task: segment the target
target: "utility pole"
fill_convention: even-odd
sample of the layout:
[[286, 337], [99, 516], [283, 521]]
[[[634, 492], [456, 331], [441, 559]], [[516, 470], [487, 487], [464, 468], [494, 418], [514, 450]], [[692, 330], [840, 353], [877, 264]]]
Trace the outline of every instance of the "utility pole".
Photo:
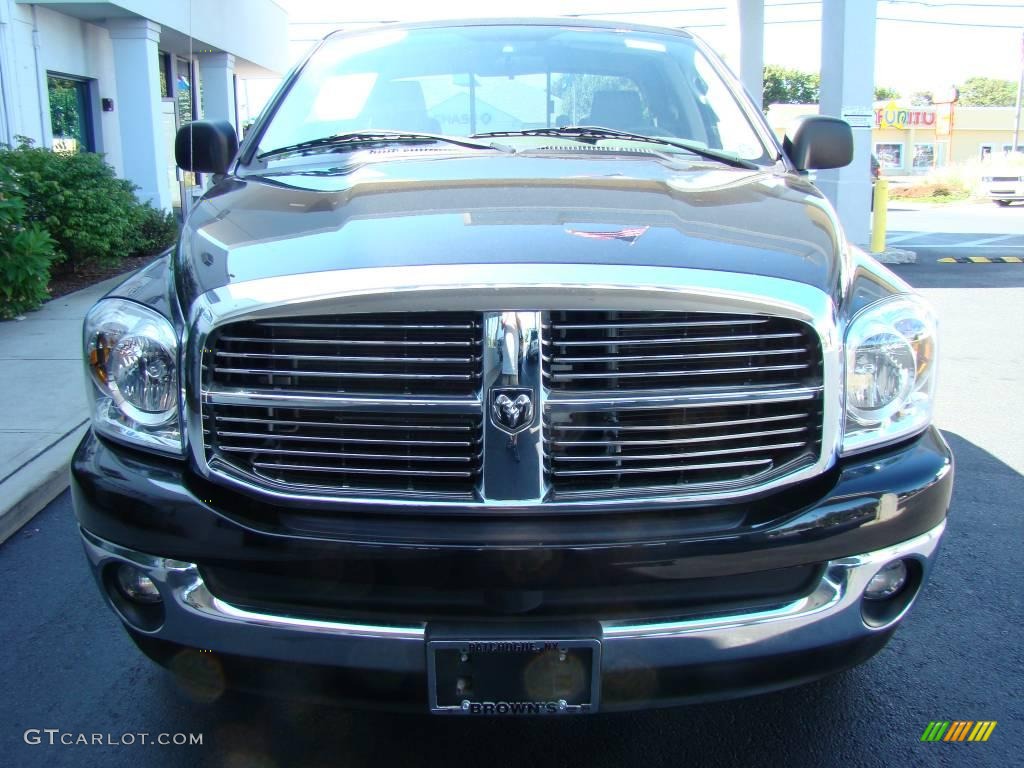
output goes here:
[[1016, 153], [1020, 145], [1019, 139], [1022, 104], [1024, 100], [1024, 32], [1022, 32], [1020, 71], [1016, 105], [1012, 148], [1010, 153]]

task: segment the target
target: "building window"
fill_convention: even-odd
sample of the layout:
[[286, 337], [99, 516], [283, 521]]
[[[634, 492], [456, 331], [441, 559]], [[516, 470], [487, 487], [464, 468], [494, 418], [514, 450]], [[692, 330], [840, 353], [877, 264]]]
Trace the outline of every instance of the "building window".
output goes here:
[[913, 157], [912, 166], [915, 171], [926, 171], [933, 168], [936, 160], [934, 143], [915, 143]]
[[95, 151], [89, 81], [48, 73], [48, 95], [53, 143], [53, 148], [58, 151], [73, 152]]
[[882, 169], [903, 169], [903, 144], [899, 143], [875, 143], [875, 154], [878, 158]]
[[[1010, 155], [1013, 151], [1013, 145], [1008, 143], [1002, 145], [1002, 151], [1004, 155]], [[1018, 145], [1016, 149], [1016, 153], [1024, 153], [1024, 145]]]
[[171, 90], [170, 86], [171, 82], [171, 55], [160, 50], [158, 58], [158, 68], [160, 84], [161, 98], [173, 98], [174, 94]]
[[991, 158], [993, 153], [993, 144], [980, 144], [980, 159], [984, 161]]
[[194, 96], [195, 69], [191, 62], [183, 58], [178, 58], [176, 65], [175, 95], [178, 105], [178, 121], [179, 127], [187, 124], [198, 118]]

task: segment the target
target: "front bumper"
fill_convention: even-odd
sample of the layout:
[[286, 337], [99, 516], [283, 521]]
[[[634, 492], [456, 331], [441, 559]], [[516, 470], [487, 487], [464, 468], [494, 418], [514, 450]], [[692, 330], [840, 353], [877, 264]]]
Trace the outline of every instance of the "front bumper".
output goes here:
[[1017, 183], [1010, 182], [1008, 183], [993, 183], [983, 188], [983, 195], [991, 200], [1002, 200], [1017, 201], [1024, 200], [1024, 185]]
[[[813, 591], [804, 598], [772, 608], [726, 615], [692, 616], [681, 620], [652, 622], [600, 621], [601, 674], [605, 711], [718, 697], [775, 689], [814, 678], [860, 662], [882, 647], [892, 630], [910, 608], [934, 560], [946, 522], [926, 533], [892, 547], [830, 561]], [[159, 587], [165, 611], [160, 628], [141, 633], [184, 647], [233, 655], [243, 653], [257, 658], [404, 676], [426, 681], [426, 644], [430, 632], [427, 624], [391, 625], [316, 620], [248, 611], [217, 598], [207, 589], [196, 565], [118, 547], [83, 530], [81, 535], [89, 561], [97, 575], [115, 563], [129, 563], [143, 570]], [[909, 588], [913, 591], [895, 613], [878, 622], [865, 617], [863, 593], [868, 582], [884, 564], [900, 558], [919, 565]], [[127, 623], [131, 623], [117, 605], [111, 604]]]
[[[375, 542], [257, 530], [192, 491], [184, 468], [120, 449], [87, 435], [73, 461], [73, 490], [86, 553], [105, 596], [146, 652], [173, 667], [180, 655], [208, 651], [218, 660], [218, 674], [239, 685], [254, 684], [253, 659], [289, 667], [279, 680], [338, 678], [341, 688], [336, 698], [392, 708], [427, 709], [427, 643], [433, 638], [498, 636], [513, 639], [548, 636], [594, 638], [600, 642], [601, 711], [610, 711], [735, 696], [785, 687], [857, 664], [879, 650], [913, 603], [932, 566], [945, 523], [952, 482], [952, 458], [938, 431], [933, 430], [890, 450], [843, 460], [832, 485], [810, 504], [780, 516], [768, 524], [714, 536], [682, 529], [672, 536], [645, 540], [598, 544], [493, 545], [386, 541], [383, 536]], [[510, 616], [472, 622], [393, 620], [247, 607], [219, 597], [201, 575], [205, 563], [234, 562], [245, 568], [259, 563], [369, 557], [379, 564], [378, 577], [407, 568], [425, 575], [442, 565], [488, 579], [487, 562], [513, 563], [508, 573], [527, 579], [519, 561], [542, 549], [574, 571], [629, 577], [646, 570], [681, 587], [687, 579], [761, 573], [802, 564], [818, 564], [815, 580], [798, 598], [750, 607], [690, 606], [674, 615], [648, 620], [592, 613], [584, 617], [526, 621]], [[117, 606], [109, 567], [120, 562], [132, 563], [153, 578], [164, 600], [160, 622], [147, 625]], [[899, 557], [910, 562], [912, 577], [903, 602], [882, 618], [865, 614], [863, 589], [881, 566]]]

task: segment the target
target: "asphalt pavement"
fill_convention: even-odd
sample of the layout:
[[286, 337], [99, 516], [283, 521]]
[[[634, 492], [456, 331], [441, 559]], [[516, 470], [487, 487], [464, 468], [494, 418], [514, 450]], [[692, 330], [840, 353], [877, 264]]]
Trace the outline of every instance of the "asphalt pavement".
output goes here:
[[[1021, 648], [1024, 520], [1024, 456], [1019, 403], [1024, 377], [1024, 346], [1020, 309], [1024, 304], [1024, 264], [944, 264], [930, 258], [897, 270], [936, 304], [942, 321], [941, 378], [937, 418], [957, 456], [957, 476], [946, 538], [931, 580], [909, 617], [885, 649], [862, 666], [823, 681], [749, 699], [647, 712], [573, 719], [467, 720], [350, 711], [321, 702], [285, 701], [229, 694], [210, 701], [182, 689], [137, 651], [101, 600], [85, 564], [67, 492], [0, 548], [0, 681], [0, 761], [11, 766], [283, 766], [551, 765], [556, 766], [769, 766], [1017, 765], [1024, 754], [1024, 653]], [[202, 734], [203, 745], [96, 745], [48, 745], [46, 728], [76, 735], [169, 734]], [[930, 720], [998, 720], [986, 743], [921, 743], [919, 738]], [[25, 743], [27, 729], [40, 729], [40, 744]]]
[[913, 204], [900, 201], [891, 201], [888, 212], [887, 247], [916, 251], [919, 264], [943, 263], [938, 259], [961, 258], [1024, 258], [1024, 203], [1001, 207], [989, 202], [965, 203], [950, 205]]

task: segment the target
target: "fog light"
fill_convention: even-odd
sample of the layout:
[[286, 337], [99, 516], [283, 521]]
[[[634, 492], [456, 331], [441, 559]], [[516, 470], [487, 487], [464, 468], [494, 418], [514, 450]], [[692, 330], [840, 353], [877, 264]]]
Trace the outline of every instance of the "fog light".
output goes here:
[[161, 602], [161, 596], [155, 584], [150, 577], [137, 567], [123, 562], [117, 567], [116, 574], [117, 585], [126, 598], [144, 604], [154, 604]]
[[907, 584], [908, 572], [906, 564], [903, 560], [896, 560], [886, 565], [873, 576], [865, 588], [864, 597], [870, 600], [885, 600], [897, 594]]

